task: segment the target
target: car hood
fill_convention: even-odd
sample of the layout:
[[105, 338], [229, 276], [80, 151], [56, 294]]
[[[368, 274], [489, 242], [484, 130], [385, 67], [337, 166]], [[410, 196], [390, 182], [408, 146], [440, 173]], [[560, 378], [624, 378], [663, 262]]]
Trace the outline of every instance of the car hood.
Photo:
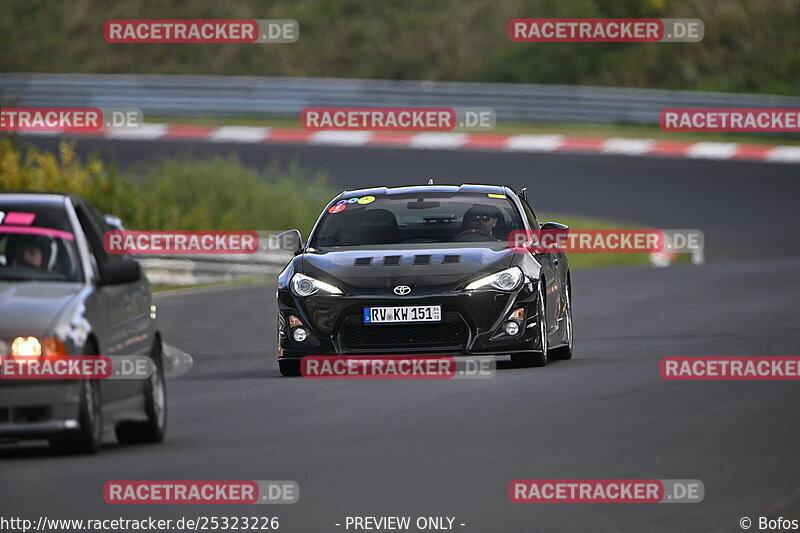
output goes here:
[[339, 285], [345, 290], [354, 294], [372, 292], [371, 289], [392, 289], [398, 285], [409, 285], [415, 295], [454, 289], [481, 276], [507, 268], [511, 265], [515, 255], [513, 251], [502, 245], [476, 245], [429, 248], [427, 247], [364, 247], [312, 252], [303, 255], [302, 269], [307, 275]]
[[82, 289], [83, 285], [79, 283], [39, 282], [16, 282], [0, 281], [0, 336], [33, 335], [44, 335], [67, 304]]

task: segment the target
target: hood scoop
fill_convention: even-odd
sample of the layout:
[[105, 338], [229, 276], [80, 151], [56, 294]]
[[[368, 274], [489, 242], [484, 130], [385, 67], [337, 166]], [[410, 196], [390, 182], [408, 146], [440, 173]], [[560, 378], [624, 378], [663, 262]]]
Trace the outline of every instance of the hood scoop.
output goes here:
[[[433, 255], [425, 255], [415, 255], [412, 264], [415, 265], [430, 265]], [[383, 266], [395, 266], [400, 264], [403, 256], [395, 255], [393, 256], [387, 256], [383, 258]], [[359, 257], [354, 260], [353, 266], [371, 266], [373, 263], [374, 257]], [[461, 255], [444, 255], [441, 261], [442, 264], [455, 264], [459, 263], [461, 259]]]

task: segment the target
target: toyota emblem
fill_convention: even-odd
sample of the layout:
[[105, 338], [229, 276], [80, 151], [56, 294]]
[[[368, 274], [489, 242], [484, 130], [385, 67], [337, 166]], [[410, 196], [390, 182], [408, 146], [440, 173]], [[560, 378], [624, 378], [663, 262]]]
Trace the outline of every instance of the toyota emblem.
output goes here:
[[411, 292], [411, 288], [409, 286], [405, 285], [397, 285], [393, 290], [393, 292], [397, 295], [406, 295], [410, 293]]

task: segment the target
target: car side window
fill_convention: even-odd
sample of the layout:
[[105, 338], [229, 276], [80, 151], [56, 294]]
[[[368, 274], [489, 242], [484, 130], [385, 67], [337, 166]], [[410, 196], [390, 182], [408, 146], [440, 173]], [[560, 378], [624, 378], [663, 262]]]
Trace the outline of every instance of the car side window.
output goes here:
[[116, 253], [112, 254], [108, 254], [103, 246], [103, 240], [107, 232], [114, 229], [109, 225], [101, 212], [94, 206], [90, 204], [86, 204], [86, 208], [91, 217], [95, 227], [97, 228], [100, 239], [101, 248], [106, 261], [112, 260], [111, 261], [127, 259], [131, 257], [127, 254], [122, 254]]
[[86, 237], [95, 262], [96, 268], [108, 260], [108, 255], [103, 248], [102, 235], [83, 204], [76, 204], [75, 211], [82, 229]]
[[532, 230], [536, 230], [540, 229], [538, 221], [533, 211], [525, 199], [520, 199], [527, 219]]

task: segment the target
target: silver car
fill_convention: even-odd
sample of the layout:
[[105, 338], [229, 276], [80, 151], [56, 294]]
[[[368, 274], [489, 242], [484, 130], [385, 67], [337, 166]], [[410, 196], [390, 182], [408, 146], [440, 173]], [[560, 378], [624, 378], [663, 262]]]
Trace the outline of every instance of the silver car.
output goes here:
[[51, 445], [60, 450], [76, 452], [95, 452], [100, 449], [105, 430], [113, 428], [120, 443], [159, 442], [164, 438], [167, 412], [161, 337], [156, 325], [149, 284], [136, 261], [127, 256], [107, 254], [103, 246], [103, 237], [110, 229], [104, 216], [86, 198], [70, 194], [0, 193], [0, 357], [13, 358], [22, 350], [43, 356], [51, 349], [66, 357], [78, 355], [102, 355], [110, 358], [149, 355], [150, 376], [144, 379], [0, 380], [0, 439], [48, 439]]

